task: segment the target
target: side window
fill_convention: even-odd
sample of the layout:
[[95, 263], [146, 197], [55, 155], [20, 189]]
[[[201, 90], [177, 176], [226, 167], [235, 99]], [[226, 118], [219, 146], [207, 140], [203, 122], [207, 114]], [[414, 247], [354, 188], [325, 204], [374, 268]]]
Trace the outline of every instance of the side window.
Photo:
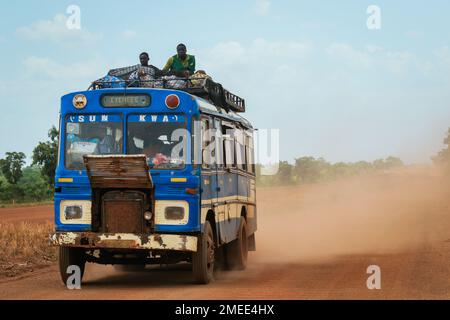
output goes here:
[[222, 133], [224, 162], [224, 166], [227, 168], [236, 168], [235, 155], [234, 131], [234, 126], [230, 123], [222, 122]]
[[202, 168], [207, 169], [211, 168], [212, 159], [211, 158], [211, 153], [209, 150], [211, 141], [209, 128], [210, 130], [211, 126], [211, 122], [210, 118], [205, 117], [201, 119], [201, 124], [202, 146]]
[[254, 154], [253, 135], [251, 131], [246, 131], [246, 141], [245, 148], [246, 152], [247, 168], [247, 172], [254, 174], [255, 172]]
[[236, 133], [235, 137], [236, 147], [236, 160], [237, 168], [245, 171], [247, 167], [246, 163], [245, 146], [245, 140], [244, 131], [241, 129], [236, 129], [235, 133]]
[[224, 161], [223, 138], [222, 130], [221, 125], [221, 120], [215, 117], [214, 122], [214, 129], [213, 131], [214, 135], [213, 139], [215, 148], [214, 149], [214, 154], [213, 152], [216, 161], [217, 167], [217, 169], [222, 170], [223, 170], [225, 161]]

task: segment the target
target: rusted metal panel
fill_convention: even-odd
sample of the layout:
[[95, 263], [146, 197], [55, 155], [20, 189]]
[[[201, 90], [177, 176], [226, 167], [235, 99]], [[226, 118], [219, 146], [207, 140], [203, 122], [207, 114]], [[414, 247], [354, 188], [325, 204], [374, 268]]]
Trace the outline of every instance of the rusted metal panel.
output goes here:
[[142, 234], [120, 233], [105, 233], [83, 232], [58, 232], [50, 235], [50, 241], [52, 245], [80, 247], [92, 249], [93, 248], [116, 248], [162, 250], [169, 250], [193, 252], [197, 251], [197, 237], [193, 235], [159, 234]]
[[149, 173], [149, 169], [145, 155], [84, 155], [84, 162], [87, 169], [87, 173], [91, 184], [91, 188], [101, 188], [105, 189], [109, 188], [132, 189], [151, 189], [153, 185], [151, 177]]
[[141, 233], [143, 230], [143, 209], [142, 202], [137, 200], [104, 200], [103, 204], [104, 222], [104, 231], [113, 233], [118, 232]]
[[146, 202], [146, 196], [144, 193], [137, 191], [111, 191], [106, 193], [105, 193], [102, 199], [102, 213], [104, 225], [103, 227], [103, 231], [109, 233], [128, 233], [141, 234], [144, 230], [144, 211], [149, 208]]

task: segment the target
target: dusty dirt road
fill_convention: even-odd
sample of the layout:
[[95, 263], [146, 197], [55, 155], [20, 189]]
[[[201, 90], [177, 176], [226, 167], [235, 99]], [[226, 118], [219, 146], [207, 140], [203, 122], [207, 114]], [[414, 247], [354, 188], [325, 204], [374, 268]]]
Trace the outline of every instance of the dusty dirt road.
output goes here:
[[[188, 266], [158, 267], [135, 273], [119, 273], [109, 266], [87, 265], [86, 274], [81, 290], [68, 290], [61, 284], [56, 265], [23, 276], [19, 278], [0, 281], [0, 299], [414, 299], [450, 299], [450, 190], [448, 182], [425, 170], [413, 170], [311, 186], [262, 188], [257, 191], [258, 203], [259, 230], [257, 234], [257, 251], [250, 253], [248, 270], [241, 272], [222, 272], [217, 274], [215, 282], [207, 286], [192, 285], [190, 272]], [[381, 290], [368, 290], [366, 284], [368, 276], [366, 270], [369, 265], [378, 265], [381, 269]], [[41, 208], [42, 216], [47, 215], [46, 208]], [[0, 222], [5, 215], [0, 208]], [[25, 217], [18, 213], [19, 220]], [[11, 218], [10, 213], [5, 216]]]
[[0, 223], [16, 223], [25, 222], [38, 223], [48, 221], [53, 221], [53, 205], [42, 205], [40, 206], [11, 207], [7, 208], [0, 208]]

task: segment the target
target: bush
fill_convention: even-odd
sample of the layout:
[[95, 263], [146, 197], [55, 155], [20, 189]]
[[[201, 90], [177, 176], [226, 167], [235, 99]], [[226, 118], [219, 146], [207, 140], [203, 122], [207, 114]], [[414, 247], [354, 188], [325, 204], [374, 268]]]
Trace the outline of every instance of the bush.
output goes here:
[[16, 184], [9, 183], [4, 176], [0, 174], [0, 201], [9, 203], [14, 200], [16, 203], [25, 202], [39, 202], [52, 199], [52, 189], [41, 173], [40, 168], [34, 166], [23, 169], [22, 176]]

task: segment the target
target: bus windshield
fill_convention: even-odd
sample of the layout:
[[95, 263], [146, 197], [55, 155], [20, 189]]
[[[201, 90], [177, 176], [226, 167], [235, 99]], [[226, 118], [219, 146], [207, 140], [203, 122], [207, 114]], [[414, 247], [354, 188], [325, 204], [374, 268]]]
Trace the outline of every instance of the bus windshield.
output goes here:
[[179, 169], [184, 168], [186, 161], [188, 136], [186, 129], [186, 117], [181, 115], [166, 115], [160, 114], [156, 115], [148, 114], [140, 115], [131, 115], [128, 117], [127, 150], [127, 154], [145, 154], [148, 158], [148, 163], [151, 169]]
[[123, 154], [123, 149], [122, 144], [123, 139], [122, 118], [118, 115], [78, 115], [74, 116], [67, 116], [66, 121], [65, 150], [65, 168], [75, 170], [84, 170], [83, 156], [87, 154]]

